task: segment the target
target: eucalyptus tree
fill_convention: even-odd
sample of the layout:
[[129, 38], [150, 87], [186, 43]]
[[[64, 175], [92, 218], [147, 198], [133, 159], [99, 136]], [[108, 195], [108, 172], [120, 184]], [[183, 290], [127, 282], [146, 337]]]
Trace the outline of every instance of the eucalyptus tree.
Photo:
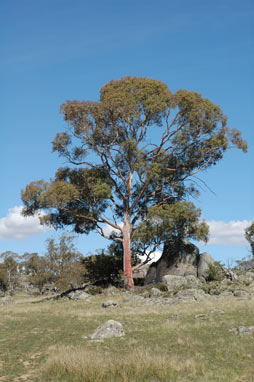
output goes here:
[[0, 291], [3, 291], [4, 293], [5, 294], [8, 289], [9, 285], [9, 281], [7, 267], [5, 264], [1, 263], [0, 264]]
[[109, 225], [113, 231], [110, 239], [122, 242], [124, 253], [124, 272], [127, 285], [133, 287], [131, 260], [131, 248], [134, 241], [142, 243], [152, 235], [156, 235], [156, 243], [152, 241], [149, 245], [156, 246], [161, 239], [173, 235], [185, 235], [206, 240], [208, 232], [207, 226], [199, 220], [200, 213], [191, 202], [185, 201], [189, 196], [197, 193], [197, 187], [191, 179], [198, 173], [214, 165], [222, 158], [225, 151], [234, 146], [246, 152], [247, 146], [238, 130], [230, 129], [227, 124], [227, 119], [220, 107], [194, 91], [178, 90], [174, 95], [165, 83], [153, 79], [133, 77], [125, 77], [119, 80], [112, 80], [101, 88], [99, 101], [67, 101], [60, 107], [67, 125], [66, 131], [57, 134], [53, 142], [53, 151], [65, 158], [70, 165], [57, 171], [54, 179], [49, 182], [42, 180], [31, 182], [22, 193], [22, 199], [25, 205], [23, 213], [28, 216], [41, 209], [47, 213], [41, 219], [43, 223], [56, 227], [72, 226], [75, 232], [88, 234], [92, 229], [105, 236], [105, 225]]
[[67, 289], [71, 287], [77, 287], [81, 285], [83, 281], [84, 277], [85, 270], [83, 265], [81, 261], [83, 258], [82, 254], [76, 249], [75, 242], [75, 236], [71, 235], [67, 233], [63, 233], [58, 240], [51, 238], [47, 239], [47, 251], [45, 254], [45, 259], [47, 262], [51, 273], [55, 282], [56, 287], [61, 290]]
[[245, 237], [246, 239], [249, 243], [251, 247], [251, 250], [253, 258], [254, 260], [254, 223], [253, 221], [250, 225], [250, 226], [247, 227], [245, 231]]
[[[5, 265], [8, 278], [8, 288], [12, 290], [16, 289], [15, 288], [18, 284], [18, 262], [20, 258], [20, 256], [16, 253], [12, 251], [6, 251], [0, 254], [0, 258], [3, 262], [4, 266]], [[3, 266], [2, 269], [4, 268]]]

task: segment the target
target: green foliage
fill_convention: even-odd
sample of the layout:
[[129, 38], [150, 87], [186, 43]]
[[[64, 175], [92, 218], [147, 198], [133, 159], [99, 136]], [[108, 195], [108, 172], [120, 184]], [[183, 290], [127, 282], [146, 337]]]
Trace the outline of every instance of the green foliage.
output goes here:
[[58, 290], [62, 291], [74, 287], [80, 287], [84, 281], [84, 277], [85, 269], [81, 262], [82, 257], [75, 247], [74, 240], [74, 236], [64, 233], [60, 237], [58, 241], [53, 238], [49, 238], [46, 242], [47, 246], [47, 251], [44, 256], [40, 256], [36, 253], [28, 254], [23, 255], [26, 260], [23, 264], [28, 275], [30, 283], [42, 293], [46, 283], [53, 283]]
[[214, 264], [208, 264], [208, 268], [207, 275], [206, 277], [207, 281], [218, 281], [222, 280], [222, 269], [223, 267], [221, 263], [219, 262], [214, 262]]
[[30, 255], [25, 263], [25, 267], [29, 282], [35, 287], [39, 289], [40, 293], [42, 293], [44, 285], [55, 280], [54, 275], [51, 270], [48, 262], [44, 257], [40, 257], [37, 253], [32, 253]]
[[38, 288], [40, 293], [42, 294], [43, 293], [43, 289], [46, 284], [52, 282], [53, 280], [53, 276], [51, 273], [45, 272], [39, 272], [29, 277], [29, 280], [32, 285], [36, 288]]
[[202, 290], [207, 294], [220, 295], [224, 290], [228, 290], [226, 286], [223, 286], [220, 282], [220, 280], [210, 280], [209, 282], [205, 283], [202, 284]]
[[8, 290], [9, 282], [7, 268], [8, 267], [4, 264], [0, 264], [0, 291], [1, 289], [4, 293]]
[[246, 239], [249, 243], [251, 247], [251, 250], [253, 258], [254, 258], [254, 222], [252, 222], [252, 224], [250, 226], [246, 228], [245, 233], [245, 237]]
[[159, 290], [163, 292], [167, 292], [168, 290], [168, 288], [166, 284], [162, 282], [158, 283], [157, 282], [156, 286]]
[[5, 264], [7, 274], [7, 278], [8, 282], [4, 285], [8, 286], [8, 289], [13, 290], [17, 287], [18, 283], [18, 264], [17, 260], [19, 259], [19, 255], [17, 253], [10, 251], [6, 251], [2, 253], [1, 253], [0, 257], [3, 261], [4, 266]]
[[94, 285], [95, 286], [90, 286], [88, 290], [86, 291], [91, 295], [95, 295], [102, 294], [103, 290], [102, 287]]
[[80, 261], [72, 261], [74, 262], [65, 265], [58, 278], [55, 282], [55, 285], [58, 290], [62, 291], [66, 290], [70, 288], [76, 288], [80, 287], [84, 283], [85, 277], [85, 269], [83, 265]]
[[190, 238], [206, 241], [208, 240], [208, 226], [204, 221], [200, 222], [199, 220], [201, 213], [200, 209], [196, 209], [193, 203], [179, 201], [173, 204], [163, 204], [159, 206], [153, 206], [149, 208], [146, 219], [140, 223], [135, 231], [133, 238], [137, 246], [136, 251], [143, 249], [143, 253], [150, 246], [154, 247], [161, 242], [168, 240], [169, 237], [177, 239]]
[[92, 255], [86, 258], [84, 258], [83, 263], [86, 269], [86, 277], [88, 281], [97, 285], [104, 286], [113, 285], [117, 285], [121, 282], [122, 264], [122, 258], [120, 258], [111, 254], [107, 254], [101, 253], [102, 254]]
[[67, 289], [71, 287], [77, 287], [81, 285], [84, 278], [84, 274], [85, 270], [81, 263], [82, 256], [80, 252], [78, 252], [75, 246], [74, 240], [74, 236], [69, 234], [63, 233], [57, 242], [54, 238], [49, 238], [47, 241], [47, 251], [45, 255], [45, 259], [48, 265], [50, 273], [52, 274], [56, 285], [58, 289], [63, 290]]
[[10, 251], [6, 251], [0, 254], [0, 258], [4, 261], [9, 260], [7, 259], [11, 259], [17, 261], [18, 261], [19, 257], [20, 258], [18, 254], [16, 252]]
[[74, 236], [69, 234], [63, 233], [57, 242], [54, 238], [50, 238], [46, 240], [47, 246], [47, 251], [45, 257], [48, 261], [50, 265], [52, 271], [57, 277], [62, 272], [65, 267], [73, 262], [78, 260], [81, 258], [81, 254], [76, 250], [74, 242]]

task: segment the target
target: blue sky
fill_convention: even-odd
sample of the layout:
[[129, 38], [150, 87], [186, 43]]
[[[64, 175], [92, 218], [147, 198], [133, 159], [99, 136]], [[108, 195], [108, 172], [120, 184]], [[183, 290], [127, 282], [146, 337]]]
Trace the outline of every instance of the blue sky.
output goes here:
[[[0, 229], [0, 252], [11, 250], [22, 254], [26, 251], [44, 253], [46, 237], [56, 235], [53, 230], [43, 232], [36, 219], [24, 221], [20, 216], [20, 191], [31, 181], [53, 177], [56, 169], [66, 164], [51, 152], [51, 143], [57, 132], [64, 131], [64, 123], [59, 111], [60, 105], [68, 99], [98, 100], [100, 88], [110, 80], [129, 75], [150, 77], [165, 82], [173, 92], [181, 88], [198, 91], [220, 106], [229, 117], [229, 126], [239, 128], [249, 144], [249, 150], [246, 155], [238, 150], [230, 150], [218, 165], [199, 176], [210, 188], [212, 192], [205, 187], [196, 203], [202, 210], [202, 216], [211, 225], [211, 241], [205, 246], [200, 246], [201, 251], [208, 251], [216, 259], [226, 263], [232, 259], [238, 259], [248, 255], [248, 245], [243, 236], [244, 226], [254, 219], [253, 202], [254, 178], [252, 174], [254, 161], [253, 96], [253, 46], [254, 4], [252, 0], [181, 0], [177, 1], [165, 0], [96, 0], [92, 1], [72, 0], [2, 0], [0, 6], [1, 77], [0, 150], [1, 172]], [[84, 253], [106, 247], [108, 242], [93, 234], [77, 238], [77, 247]]]

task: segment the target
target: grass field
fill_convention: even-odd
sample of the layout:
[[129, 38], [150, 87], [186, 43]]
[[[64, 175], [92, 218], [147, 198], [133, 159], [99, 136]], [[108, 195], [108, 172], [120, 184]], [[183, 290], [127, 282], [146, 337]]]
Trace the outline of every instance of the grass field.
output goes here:
[[[33, 381], [38, 382], [110, 382], [174, 382], [178, 381], [189, 382], [193, 381], [198, 382], [254, 382], [254, 335], [235, 335], [227, 329], [231, 327], [254, 326], [254, 299], [247, 301], [230, 298], [213, 301], [196, 302], [167, 306], [139, 306], [133, 303], [124, 303], [124, 296], [114, 296], [120, 307], [107, 310], [101, 307], [102, 302], [109, 298], [98, 294], [89, 301], [77, 302], [64, 300], [39, 303], [32, 303], [35, 299], [23, 296], [16, 296], [14, 305], [0, 306], [0, 381], [11, 382]], [[111, 338], [99, 343], [89, 343], [89, 338], [84, 340], [81, 336], [88, 336], [101, 324], [110, 319], [121, 321], [126, 335], [121, 338]], [[224, 314], [210, 313], [215, 309], [224, 310]], [[195, 316], [202, 313], [209, 314], [204, 318], [196, 318]]]

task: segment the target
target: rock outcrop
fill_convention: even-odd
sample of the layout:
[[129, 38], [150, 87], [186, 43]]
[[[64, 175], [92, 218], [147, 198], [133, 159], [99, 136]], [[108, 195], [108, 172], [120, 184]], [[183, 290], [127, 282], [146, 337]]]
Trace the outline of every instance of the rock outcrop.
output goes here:
[[187, 286], [187, 280], [186, 278], [182, 276], [170, 275], [165, 275], [164, 277], [163, 275], [162, 282], [166, 284], [169, 291], [174, 289], [183, 287]]
[[184, 240], [178, 241], [170, 240], [165, 243], [162, 255], [158, 261], [151, 264], [147, 273], [145, 280], [145, 284], [157, 283], [162, 281], [164, 275], [169, 275], [182, 276], [186, 276], [191, 275], [197, 277], [206, 277], [207, 271], [209, 267], [209, 263], [214, 263], [213, 258], [208, 253], [200, 254], [198, 248], [193, 244], [186, 239], [182, 239]]
[[133, 272], [133, 278], [135, 285], [143, 285], [145, 279], [148, 271], [149, 269], [149, 264], [145, 264], [140, 266], [135, 270]]
[[197, 275], [200, 279], [202, 277], [206, 278], [208, 270], [209, 270], [209, 264], [214, 264], [214, 260], [210, 254], [206, 252], [204, 253], [199, 255], [197, 263]]

